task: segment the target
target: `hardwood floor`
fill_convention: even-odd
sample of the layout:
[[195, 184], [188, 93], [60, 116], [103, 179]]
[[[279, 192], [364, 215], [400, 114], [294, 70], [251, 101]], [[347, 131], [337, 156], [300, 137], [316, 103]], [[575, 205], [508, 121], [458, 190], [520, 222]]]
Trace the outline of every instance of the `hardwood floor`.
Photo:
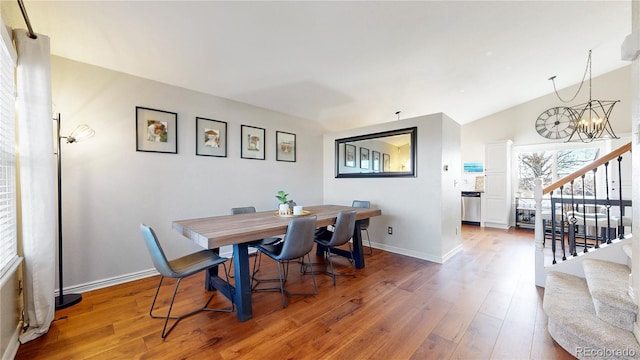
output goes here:
[[[319, 294], [313, 297], [293, 297], [286, 309], [281, 309], [281, 294], [273, 292], [253, 293], [254, 318], [241, 324], [232, 313], [200, 313], [181, 321], [165, 340], [161, 339], [162, 320], [149, 318], [148, 312], [159, 277], [153, 277], [86, 293], [78, 305], [58, 311], [48, 333], [40, 338], [20, 346], [16, 359], [190, 359], [194, 358], [223, 359], [558, 359], [573, 359], [550, 338], [546, 330], [546, 316], [542, 309], [542, 290], [534, 285], [533, 232], [526, 230], [500, 230], [463, 226], [464, 250], [442, 265], [378, 250], [366, 257], [367, 267], [358, 271], [357, 277], [339, 277], [335, 288], [329, 276], [317, 275]], [[174, 308], [179, 311], [201, 305], [208, 298], [202, 284], [203, 275], [196, 275], [184, 281]], [[288, 288], [308, 289], [311, 283], [308, 275], [300, 276], [296, 267], [292, 267]], [[263, 259], [262, 275], [276, 274], [276, 266], [268, 259]], [[166, 306], [174, 281], [164, 285], [160, 295]], [[227, 305], [226, 300], [215, 296], [213, 304]]]

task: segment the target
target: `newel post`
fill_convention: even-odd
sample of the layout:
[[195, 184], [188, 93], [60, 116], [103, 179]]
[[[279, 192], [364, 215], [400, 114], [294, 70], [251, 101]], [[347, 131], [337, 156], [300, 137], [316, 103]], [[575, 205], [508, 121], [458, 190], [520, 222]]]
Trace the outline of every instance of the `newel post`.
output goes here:
[[534, 180], [535, 217], [535, 228], [534, 232], [535, 236], [535, 282], [536, 286], [545, 287], [546, 273], [544, 263], [544, 230], [542, 222], [542, 181], [539, 177]]

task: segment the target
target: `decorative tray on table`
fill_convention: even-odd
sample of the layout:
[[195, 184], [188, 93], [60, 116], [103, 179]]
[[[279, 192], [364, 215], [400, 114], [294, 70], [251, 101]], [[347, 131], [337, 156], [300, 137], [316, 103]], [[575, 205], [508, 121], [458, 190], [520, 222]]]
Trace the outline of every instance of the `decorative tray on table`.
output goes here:
[[289, 218], [304, 216], [310, 215], [311, 213], [311, 212], [303, 209], [301, 214], [295, 214], [297, 215], [292, 214], [282, 215], [278, 213], [280, 212], [275, 212], [276, 217], [277, 216]]

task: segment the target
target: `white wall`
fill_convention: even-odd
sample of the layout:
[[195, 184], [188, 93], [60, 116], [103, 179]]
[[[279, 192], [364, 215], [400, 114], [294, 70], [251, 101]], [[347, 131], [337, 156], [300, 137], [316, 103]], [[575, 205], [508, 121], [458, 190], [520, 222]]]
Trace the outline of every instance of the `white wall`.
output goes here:
[[[397, 121], [337, 133], [325, 134], [324, 139], [324, 202], [345, 205], [350, 205], [352, 200], [370, 200], [373, 207], [382, 208], [382, 216], [372, 218], [369, 230], [372, 242], [379, 248], [441, 263], [460, 249], [461, 239], [459, 230], [460, 224], [460, 195], [454, 180], [459, 179], [461, 170], [460, 161], [460, 126], [444, 114], [435, 114]], [[418, 126], [417, 157], [417, 177], [402, 178], [335, 178], [335, 139], [404, 128]], [[393, 226], [393, 235], [387, 235], [387, 226]], [[449, 164], [449, 169], [446, 173], [442, 167]]]
[[[253, 205], [259, 210], [276, 209], [275, 193], [284, 189], [300, 205], [322, 204], [322, 131], [313, 122], [209, 95], [192, 91], [57, 57], [52, 57], [52, 79], [54, 110], [62, 114], [62, 135], [70, 133], [79, 123], [86, 123], [96, 131], [96, 135], [87, 141], [75, 144], [62, 144], [63, 172], [64, 286], [84, 290], [102, 286], [113, 277], [120, 279], [124, 276], [153, 268], [139, 231], [139, 223], [145, 223], [155, 228], [169, 258], [199, 249], [171, 229], [172, 220], [228, 214], [231, 207]], [[136, 152], [136, 105], [178, 113], [178, 154]], [[195, 116], [228, 122], [228, 156], [224, 158], [195, 156]], [[266, 161], [240, 159], [240, 124], [266, 128]], [[296, 163], [275, 161], [275, 130], [297, 134], [297, 159]]]
[[[441, 188], [441, 213], [442, 239], [443, 239], [441, 252], [446, 259], [460, 250], [461, 240], [460, 230], [461, 218], [461, 196], [460, 198], [461, 185], [459, 181], [462, 172], [461, 151], [461, 126], [443, 114], [442, 131], [442, 142], [441, 146], [442, 150], [442, 162], [440, 167], [433, 169], [435, 177], [436, 171], [440, 171], [442, 175]], [[445, 165], [448, 169], [445, 171]]]

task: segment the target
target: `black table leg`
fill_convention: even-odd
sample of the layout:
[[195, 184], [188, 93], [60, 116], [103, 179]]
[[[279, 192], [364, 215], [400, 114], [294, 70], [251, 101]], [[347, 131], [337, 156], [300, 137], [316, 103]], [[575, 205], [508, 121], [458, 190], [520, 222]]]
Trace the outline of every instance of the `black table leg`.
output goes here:
[[355, 263], [355, 267], [360, 269], [365, 267], [364, 254], [362, 244], [362, 237], [361, 233], [360, 221], [356, 221], [354, 229], [354, 233], [352, 238], [353, 242], [353, 255]]
[[234, 268], [234, 272], [235, 286], [229, 286], [225, 279], [219, 277], [217, 267], [212, 268], [207, 271], [207, 280], [205, 283], [208, 290], [216, 289], [227, 297], [236, 305], [237, 317], [240, 321], [245, 321], [252, 318], [251, 287], [251, 279], [249, 265], [248, 247], [246, 243], [233, 244]]

